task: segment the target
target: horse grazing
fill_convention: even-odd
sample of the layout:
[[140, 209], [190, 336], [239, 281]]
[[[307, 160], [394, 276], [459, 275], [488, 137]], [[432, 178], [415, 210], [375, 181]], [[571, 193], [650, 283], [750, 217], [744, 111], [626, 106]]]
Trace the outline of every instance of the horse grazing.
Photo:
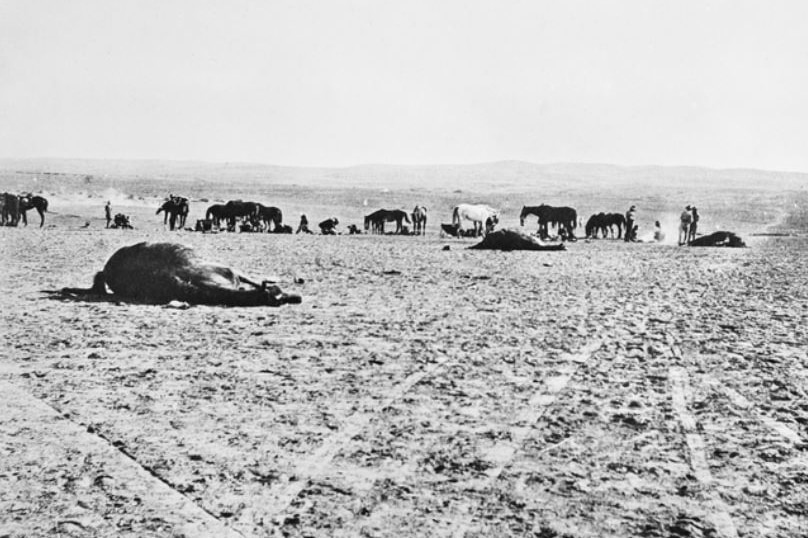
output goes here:
[[256, 217], [259, 222], [266, 227], [268, 233], [270, 230], [270, 224], [272, 225], [271, 230], [276, 232], [282, 228], [283, 224], [283, 216], [282, 212], [279, 208], [270, 206], [265, 206], [259, 203], [257, 206], [257, 212]]
[[626, 222], [624, 215], [620, 213], [607, 213], [601, 212], [590, 217], [585, 226], [586, 238], [597, 238], [600, 231], [604, 239], [610, 234], [615, 239], [614, 227], [617, 227], [617, 239], [621, 239]]
[[187, 198], [172, 196], [162, 204], [158, 209], [156, 214], [164, 213], [164, 226], [167, 222], [170, 226], [170, 230], [174, 230], [177, 225], [180, 230], [184, 228], [189, 210], [189, 202]]
[[538, 216], [539, 234], [542, 239], [549, 238], [549, 233], [548, 228], [550, 225], [558, 227], [559, 235], [571, 240], [575, 240], [574, 230], [577, 226], [577, 213], [574, 208], [566, 207], [555, 207], [544, 204], [537, 206], [523, 206], [520, 215], [520, 225], [524, 226], [525, 219], [529, 215]]
[[499, 221], [499, 211], [484, 204], [460, 204], [454, 208], [452, 214], [452, 225], [456, 226], [458, 230], [458, 235], [462, 235], [463, 221], [468, 220], [473, 222], [474, 236], [480, 236], [490, 231]]
[[265, 281], [259, 283], [226, 266], [201, 260], [190, 247], [172, 243], [150, 243], [144, 242], [118, 249], [109, 259], [101, 272], [96, 274], [92, 288], [63, 288], [60, 293], [64, 295], [84, 295], [107, 296], [107, 286], [119, 297], [142, 302], [158, 304], [176, 300], [196, 304], [235, 306], [278, 306], [288, 303], [301, 303], [301, 296], [283, 293], [280, 288]]
[[413, 224], [414, 232], [415, 235], [425, 235], [425, 230], [427, 222], [427, 208], [423, 206], [416, 205], [411, 215]]
[[206, 211], [205, 220], [210, 220], [217, 228], [220, 227], [221, 222], [227, 218], [226, 213], [226, 209], [225, 205], [221, 204], [215, 204], [208, 207]]
[[3, 226], [17, 226], [20, 218], [20, 199], [17, 195], [5, 192], [0, 197], [0, 202], [2, 202], [2, 209], [0, 219]]
[[226, 202], [224, 212], [228, 223], [228, 227], [235, 229], [236, 224], [236, 220], [240, 218], [250, 223], [257, 218], [258, 210], [260, 204], [253, 202], [245, 202], [241, 200], [235, 200]]
[[44, 226], [44, 222], [45, 218], [44, 214], [48, 209], [48, 200], [41, 196], [35, 196], [31, 194], [27, 194], [19, 197], [19, 212], [25, 226], [27, 226], [27, 211], [31, 209], [36, 209], [41, 219], [40, 228]]
[[365, 231], [369, 230], [373, 233], [379, 233], [384, 234], [384, 230], [385, 222], [396, 222], [396, 233], [399, 234], [403, 232], [403, 221], [410, 225], [410, 219], [408, 215], [405, 211], [396, 209], [392, 210], [380, 209], [364, 217], [364, 225]]

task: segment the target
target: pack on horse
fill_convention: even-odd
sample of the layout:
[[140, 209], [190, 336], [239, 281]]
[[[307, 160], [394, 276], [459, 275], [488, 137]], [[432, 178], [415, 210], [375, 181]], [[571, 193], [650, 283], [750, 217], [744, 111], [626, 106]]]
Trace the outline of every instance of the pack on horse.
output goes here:
[[403, 232], [403, 221], [410, 225], [410, 220], [408, 214], [402, 210], [392, 210], [380, 209], [366, 216], [364, 220], [364, 225], [365, 231], [370, 231], [373, 233], [379, 233], [384, 234], [384, 230], [385, 222], [396, 222], [396, 233], [399, 234]]
[[560, 235], [564, 238], [571, 240], [575, 240], [574, 230], [577, 226], [577, 213], [575, 209], [570, 207], [556, 207], [543, 204], [537, 206], [523, 206], [520, 215], [520, 225], [524, 226], [525, 219], [529, 215], [538, 216], [539, 234], [542, 239], [549, 238], [549, 233], [548, 229], [550, 225], [557, 227]]
[[412, 213], [412, 219], [414, 230], [415, 235], [425, 235], [425, 230], [427, 222], [427, 208], [423, 206], [416, 205]]
[[20, 215], [25, 226], [27, 226], [27, 211], [34, 208], [39, 214], [41, 219], [40, 228], [44, 226], [44, 222], [45, 218], [44, 214], [48, 209], [48, 201], [44, 197], [36, 195], [29, 194], [20, 195], [19, 200], [19, 209]]
[[176, 227], [183, 230], [189, 211], [189, 202], [187, 198], [175, 196], [171, 195], [158, 209], [156, 214], [164, 213], [164, 225], [168, 223], [172, 231]]
[[491, 207], [484, 204], [460, 204], [454, 208], [452, 214], [452, 225], [456, 227], [459, 236], [463, 234], [463, 221], [467, 220], [473, 223], [474, 236], [480, 236], [491, 231], [499, 221], [499, 211]]
[[606, 213], [602, 212], [597, 214], [592, 215], [585, 225], [586, 238], [597, 238], [599, 231], [605, 239], [611, 234], [612, 238], [615, 238], [614, 226], [617, 228], [617, 239], [621, 239], [626, 222], [624, 215], [620, 213]]

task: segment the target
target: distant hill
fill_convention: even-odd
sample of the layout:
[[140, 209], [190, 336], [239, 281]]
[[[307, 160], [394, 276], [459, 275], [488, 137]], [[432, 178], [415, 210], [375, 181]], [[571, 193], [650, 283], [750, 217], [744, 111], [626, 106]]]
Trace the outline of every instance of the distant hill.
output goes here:
[[35, 178], [43, 184], [58, 182], [114, 183], [142, 180], [150, 182], [171, 181], [194, 181], [219, 184], [296, 185], [307, 187], [409, 189], [426, 189], [440, 191], [460, 190], [482, 192], [494, 189], [500, 192], [555, 191], [591, 187], [599, 190], [617, 187], [709, 188], [796, 190], [808, 187], [808, 174], [748, 169], [715, 169], [679, 166], [629, 166], [565, 163], [541, 164], [518, 161], [508, 161], [463, 165], [417, 165], [413, 166], [373, 164], [339, 168], [311, 167], [291, 167], [245, 163], [214, 163], [175, 161], [56, 159], [0, 159], [0, 179], [3, 183], [19, 185]]

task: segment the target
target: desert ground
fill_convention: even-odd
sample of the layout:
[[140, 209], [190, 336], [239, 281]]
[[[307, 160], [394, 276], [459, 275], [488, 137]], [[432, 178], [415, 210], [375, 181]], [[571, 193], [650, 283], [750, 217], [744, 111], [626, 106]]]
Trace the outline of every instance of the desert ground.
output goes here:
[[[682, 248], [670, 244], [578, 240], [562, 252], [495, 252], [466, 250], [476, 241], [439, 237], [438, 226], [456, 200], [486, 200], [503, 208], [503, 226], [518, 226], [518, 206], [544, 201], [544, 193], [359, 188], [245, 187], [231, 196], [276, 201], [293, 226], [304, 211], [312, 224], [333, 214], [346, 226], [377, 207], [427, 205], [431, 214], [426, 237], [169, 232], [155, 212], [159, 195], [192, 193], [191, 225], [209, 203], [229, 196], [225, 185], [205, 199], [206, 185], [122, 182], [100, 189], [79, 179], [58, 192], [53, 183], [41, 187], [52, 203], [42, 229], [34, 212], [28, 227], [0, 228], [3, 348], [0, 369], [0, 536], [280, 536], [795, 537], [808, 535], [808, 249], [805, 192], [715, 188], [694, 192], [666, 186], [641, 192], [586, 188], [553, 191], [553, 201], [568, 201], [584, 214], [638, 205], [642, 236], [658, 218], [675, 241], [671, 222], [686, 203], [698, 202], [704, 230], [727, 229], [741, 233], [748, 249]], [[284, 290], [303, 295], [303, 303], [279, 308], [166, 307], [110, 300], [78, 300], [47, 293], [65, 286], [88, 286], [114, 250], [143, 240], [180, 242], [196, 248], [203, 256], [279, 282]], [[131, 214], [135, 230], [104, 230], [103, 203], [112, 196], [114, 210]]]

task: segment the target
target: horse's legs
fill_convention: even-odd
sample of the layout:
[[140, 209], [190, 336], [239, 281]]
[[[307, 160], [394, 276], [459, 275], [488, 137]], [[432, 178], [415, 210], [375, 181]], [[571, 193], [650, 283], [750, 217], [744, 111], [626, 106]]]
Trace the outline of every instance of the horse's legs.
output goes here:
[[41, 208], [37, 208], [37, 210], [41, 218], [41, 221], [40, 228], [44, 226], [44, 221], [45, 219], [44, 212]]

